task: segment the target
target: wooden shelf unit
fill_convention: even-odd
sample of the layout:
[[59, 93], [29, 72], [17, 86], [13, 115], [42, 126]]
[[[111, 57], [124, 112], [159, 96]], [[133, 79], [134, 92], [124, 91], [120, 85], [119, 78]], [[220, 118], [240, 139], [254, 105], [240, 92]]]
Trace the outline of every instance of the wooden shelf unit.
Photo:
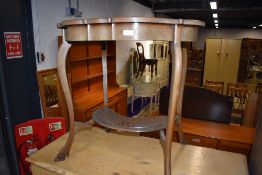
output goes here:
[[186, 81], [186, 85], [191, 86], [201, 86], [202, 84], [203, 73], [204, 57], [203, 50], [191, 49], [193, 50], [188, 51], [188, 63], [187, 70]]
[[[101, 55], [94, 55], [96, 56], [91, 56], [85, 57], [75, 58], [69, 61], [74, 62], [83, 61], [93, 59], [101, 59]], [[116, 56], [115, 53], [111, 53], [113, 54], [107, 54], [107, 57]]]
[[261, 79], [261, 72], [260, 74], [260, 78], [258, 79], [250, 77], [249, 78], [247, 69], [248, 65], [248, 59], [253, 56], [256, 56], [259, 60], [260, 58], [259, 62], [261, 63], [262, 51], [262, 39], [244, 38], [242, 39], [241, 48], [240, 59], [239, 63], [238, 76], [238, 82], [251, 82], [255, 84], [259, 82], [259, 79]]
[[[103, 106], [103, 85], [102, 80], [103, 76], [102, 69], [102, 42], [96, 41], [90, 42], [71, 42], [72, 45], [69, 51], [67, 61], [67, 68], [69, 85], [71, 89], [72, 96], [74, 105], [75, 116], [75, 120], [83, 122], [88, 121], [92, 117], [92, 113], [97, 109]], [[119, 87], [116, 81], [116, 45], [115, 41], [107, 41], [107, 56], [108, 78], [108, 95], [109, 107], [113, 108], [117, 112], [123, 115], [127, 115], [127, 89]], [[58, 44], [60, 45], [62, 40], [62, 36], [58, 36]]]

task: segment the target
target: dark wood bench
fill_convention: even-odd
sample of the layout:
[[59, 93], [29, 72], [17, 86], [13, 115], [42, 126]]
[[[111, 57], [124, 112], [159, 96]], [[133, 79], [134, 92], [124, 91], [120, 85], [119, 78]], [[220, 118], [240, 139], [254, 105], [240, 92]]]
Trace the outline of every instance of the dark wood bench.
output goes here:
[[[185, 87], [184, 91], [182, 111], [182, 116], [185, 117], [191, 118], [211, 121], [225, 123], [230, 123], [233, 102], [233, 98], [228, 96], [222, 95], [207, 89], [199, 87]], [[161, 114], [167, 114], [168, 112], [169, 93], [169, 89], [167, 88], [163, 88], [165, 89], [161, 89], [160, 96], [160, 108], [159, 110]]]

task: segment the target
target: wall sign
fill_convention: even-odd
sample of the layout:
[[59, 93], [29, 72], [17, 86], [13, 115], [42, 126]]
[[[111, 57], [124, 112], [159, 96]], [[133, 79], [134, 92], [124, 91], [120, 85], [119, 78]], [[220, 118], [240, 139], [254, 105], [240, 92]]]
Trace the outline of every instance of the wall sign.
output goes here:
[[9, 59], [15, 58], [19, 58], [23, 57], [22, 47], [21, 34], [20, 32], [4, 32], [5, 43], [6, 51], [6, 58]]

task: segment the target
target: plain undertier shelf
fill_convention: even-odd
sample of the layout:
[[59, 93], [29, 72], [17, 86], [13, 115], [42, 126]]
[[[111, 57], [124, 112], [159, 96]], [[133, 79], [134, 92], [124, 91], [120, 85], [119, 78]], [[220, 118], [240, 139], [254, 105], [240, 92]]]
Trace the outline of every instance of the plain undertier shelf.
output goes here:
[[122, 131], [135, 132], [149, 132], [161, 130], [166, 128], [167, 124], [167, 116], [144, 117], [138, 118], [126, 117], [121, 115], [117, 113], [111, 109], [110, 109], [106, 107], [99, 109], [93, 113], [93, 117], [94, 121], [103, 126], [108, 128]]

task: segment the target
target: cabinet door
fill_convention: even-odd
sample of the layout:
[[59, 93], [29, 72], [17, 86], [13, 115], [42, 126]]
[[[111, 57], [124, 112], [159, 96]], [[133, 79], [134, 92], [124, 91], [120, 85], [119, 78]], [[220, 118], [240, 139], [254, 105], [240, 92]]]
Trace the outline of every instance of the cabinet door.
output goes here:
[[222, 41], [221, 39], [207, 39], [206, 42], [206, 47], [205, 60], [204, 75], [203, 79], [203, 83], [204, 85], [206, 80], [218, 81], [219, 77], [220, 63], [221, 47]]
[[235, 83], [237, 82], [237, 78], [239, 63], [240, 56], [241, 40], [229, 39], [223, 39], [223, 50], [221, 56], [221, 62], [220, 77], [219, 79], [225, 83], [225, 87], [227, 83]]

